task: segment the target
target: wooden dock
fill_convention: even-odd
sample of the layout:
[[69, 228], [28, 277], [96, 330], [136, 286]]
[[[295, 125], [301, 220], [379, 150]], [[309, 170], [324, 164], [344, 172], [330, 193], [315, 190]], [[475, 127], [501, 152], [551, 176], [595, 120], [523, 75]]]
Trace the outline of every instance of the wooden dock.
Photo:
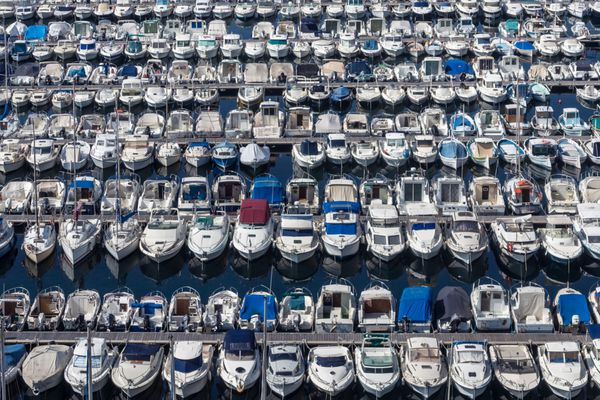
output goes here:
[[[406, 343], [407, 339], [414, 337], [434, 337], [444, 344], [450, 344], [455, 341], [473, 341], [486, 342], [492, 344], [541, 344], [553, 341], [576, 341], [582, 344], [592, 341], [588, 335], [559, 333], [486, 333], [482, 332], [472, 333], [431, 333], [427, 334], [417, 333], [395, 333], [391, 334], [392, 343], [399, 344]], [[105, 339], [110, 343], [114, 345], [129, 343], [144, 343], [169, 344], [171, 340], [188, 340], [201, 341], [208, 344], [218, 344], [223, 341], [224, 333], [194, 333], [172, 332], [93, 332], [91, 336]], [[362, 343], [363, 333], [324, 333], [308, 332], [304, 333], [286, 332], [267, 333], [267, 343], [282, 343], [305, 344], [309, 346], [342, 344], [347, 345], [358, 345]], [[38, 344], [55, 343], [74, 344], [80, 339], [86, 337], [86, 332], [43, 331], [45, 332], [26, 331], [22, 332], [5, 332], [5, 342], [10, 343]], [[256, 342], [263, 343], [263, 333], [256, 332]]]

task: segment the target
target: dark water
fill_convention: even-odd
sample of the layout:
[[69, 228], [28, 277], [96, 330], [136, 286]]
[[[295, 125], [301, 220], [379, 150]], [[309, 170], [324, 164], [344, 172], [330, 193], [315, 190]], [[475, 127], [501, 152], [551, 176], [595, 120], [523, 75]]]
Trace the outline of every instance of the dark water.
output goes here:
[[[92, 288], [104, 293], [120, 286], [129, 286], [138, 297], [150, 291], [161, 290], [167, 297], [180, 286], [188, 285], [198, 289], [204, 301], [215, 290], [221, 287], [233, 287], [242, 295], [255, 286], [262, 285], [270, 287], [279, 296], [287, 289], [297, 286], [305, 286], [317, 297], [321, 285], [335, 277], [346, 277], [355, 287], [357, 294], [374, 279], [384, 281], [399, 299], [404, 287], [426, 284], [438, 289], [448, 285], [459, 285], [469, 291], [473, 283], [480, 277], [489, 276], [509, 287], [521, 279], [532, 280], [543, 285], [552, 296], [567, 283], [586, 294], [600, 275], [600, 265], [584, 257], [568, 266], [553, 264], [541, 254], [527, 265], [515, 265], [500, 259], [492, 249], [471, 265], [465, 265], [453, 259], [445, 253], [433, 260], [425, 261], [407, 255], [390, 263], [380, 262], [363, 250], [351, 259], [337, 262], [321, 254], [300, 265], [291, 265], [273, 252], [253, 263], [245, 262], [230, 249], [221, 259], [203, 266], [184, 249], [177, 257], [161, 265], [149, 261], [138, 252], [120, 263], [116, 262], [99, 245], [92, 257], [74, 267], [62, 258], [60, 249], [46, 262], [36, 265], [28, 261], [21, 250], [23, 235], [21, 226], [17, 235], [17, 247], [0, 261], [0, 284], [6, 288], [23, 285], [32, 295], [49, 286], [59, 285], [67, 294], [78, 288]], [[393, 179], [406, 171], [387, 167], [381, 162], [367, 170], [355, 165], [349, 165], [342, 169], [328, 165], [314, 173], [322, 191], [330, 174], [348, 173], [353, 175], [358, 182], [365, 177], [381, 173]], [[295, 173], [289, 149], [273, 149], [274, 153], [268, 171], [284, 183]], [[180, 176], [208, 175], [210, 179], [220, 172], [216, 169], [196, 170], [183, 162], [171, 168], [151, 167], [140, 173], [142, 179], [157, 174], [175, 173]], [[593, 113], [593, 107], [578, 104], [573, 92], [553, 95], [550, 101], [558, 117], [563, 107], [578, 106], [581, 110], [581, 117], [586, 119]], [[236, 396], [223, 389], [218, 379], [214, 379], [211, 388], [197, 398], [259, 398], [258, 387], [243, 396]], [[240, 33], [243, 38], [249, 38], [253, 22], [245, 23], [233, 20], [228, 24], [230, 32]], [[164, 385], [160, 380], [141, 398], [168, 398]], [[219, 109], [223, 116], [236, 107], [234, 98], [225, 98], [220, 102]], [[564, 170], [558, 164], [553, 172], [563, 172], [578, 178], [594, 170], [588, 165], [582, 171]], [[341, 397], [357, 399], [366, 397], [357, 383]], [[543, 184], [547, 174], [526, 166], [524, 170]], [[483, 174], [482, 170], [466, 167], [461, 173], [467, 183], [473, 175]], [[320, 398], [308, 386], [293, 398]], [[502, 181], [511, 172], [501, 163], [494, 172]], [[46, 398], [65, 398], [71, 396], [66, 388], [61, 388], [55, 393], [49, 394]], [[408, 388], [400, 388], [389, 398], [411, 398]], [[437, 165], [426, 171], [428, 177], [443, 173], [452, 173]], [[3, 182], [23, 177], [30, 170], [22, 170], [10, 176], [0, 176]], [[493, 385], [484, 398], [496, 398], [504, 394]], [[11, 398], [20, 398], [24, 393], [22, 387], [11, 387]], [[100, 397], [111, 398], [117, 397], [109, 385]], [[95, 170], [94, 174], [104, 179], [115, 172]], [[533, 397], [550, 397], [545, 387]], [[590, 390], [582, 398], [597, 398], [598, 393]], [[62, 173], [57, 170], [46, 172], [44, 176], [55, 176]], [[457, 104], [448, 108], [449, 115], [463, 105]], [[589, 50], [586, 57], [597, 58], [597, 52]], [[253, 176], [242, 168], [241, 172], [250, 181]], [[476, 106], [466, 110], [474, 114], [478, 110]], [[284, 106], [281, 97], [271, 97], [277, 100]], [[384, 110], [370, 110], [372, 115]], [[30, 110], [24, 110], [21, 116], [25, 117]], [[92, 109], [83, 112], [100, 112]], [[358, 108], [354, 103], [350, 110]], [[529, 114], [534, 112], [531, 104]]]

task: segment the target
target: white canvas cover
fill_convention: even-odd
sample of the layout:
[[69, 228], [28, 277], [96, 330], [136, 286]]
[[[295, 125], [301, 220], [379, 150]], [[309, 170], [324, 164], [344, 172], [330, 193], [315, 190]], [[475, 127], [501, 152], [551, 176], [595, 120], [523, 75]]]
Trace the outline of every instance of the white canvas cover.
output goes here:
[[356, 202], [356, 194], [354, 188], [350, 185], [338, 185], [334, 184], [329, 186], [329, 201], [347, 201]]
[[42, 391], [49, 387], [44, 386], [44, 382], [57, 384], [55, 382], [51, 382], [51, 378], [57, 375], [60, 380], [63, 372], [71, 358], [72, 352], [72, 348], [65, 345], [51, 344], [53, 345], [41, 345], [33, 348], [22, 365], [22, 377], [27, 386]]
[[268, 160], [270, 156], [270, 150], [268, 146], [262, 146], [262, 147], [255, 143], [251, 143], [241, 149], [240, 154], [240, 161], [242, 164], [259, 162]]
[[521, 288], [519, 291], [519, 301], [513, 309], [514, 314], [518, 321], [524, 321], [529, 316], [534, 316], [539, 321], [544, 320], [545, 296], [544, 290], [537, 288]]
[[263, 63], [249, 63], [245, 65], [244, 78], [245, 83], [266, 83], [268, 79], [269, 74], [268, 73], [268, 68], [267, 64]]

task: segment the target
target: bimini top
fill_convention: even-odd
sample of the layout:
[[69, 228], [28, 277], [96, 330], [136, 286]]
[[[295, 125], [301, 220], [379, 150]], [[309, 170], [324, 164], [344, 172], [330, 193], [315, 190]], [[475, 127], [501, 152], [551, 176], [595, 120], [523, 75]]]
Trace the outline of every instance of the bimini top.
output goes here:
[[251, 199], [263, 199], [267, 200], [269, 204], [276, 204], [281, 205], [284, 201], [284, 189], [282, 183], [275, 176], [260, 176], [255, 178], [251, 195]]
[[416, 323], [431, 322], [431, 310], [432, 288], [427, 286], [418, 286], [416, 287], [408, 287], [403, 290], [399, 305], [398, 314], [398, 322], [406, 318], [411, 322]]
[[582, 293], [578, 293], [561, 294], [558, 299], [558, 312], [559, 312], [564, 324], [570, 324], [574, 315], [578, 315], [581, 323], [588, 324], [590, 321], [590, 315], [586, 298]]
[[471, 319], [472, 315], [469, 297], [463, 288], [454, 286], [449, 286], [441, 289], [438, 293], [434, 307], [434, 312], [437, 320], [439, 320], [443, 323], [458, 319], [458, 320], [467, 321]]
[[266, 199], [246, 199], [242, 201], [241, 205], [239, 221], [244, 224], [250, 224], [265, 225], [268, 221], [270, 217], [269, 205]]
[[226, 351], [234, 352], [239, 351], [253, 351], [256, 347], [255, 337], [254, 332], [248, 330], [234, 329], [236, 330], [231, 330], [226, 333], [224, 339], [223, 346]]
[[266, 314], [267, 320], [275, 320], [277, 315], [276, 300], [274, 296], [270, 294], [256, 293], [250, 293], [244, 297], [242, 306], [240, 310], [240, 318], [243, 320], [249, 320], [256, 315], [260, 321], [264, 321], [264, 300], [266, 296]]
[[447, 60], [445, 68], [445, 73], [449, 75], [455, 76], [464, 73], [468, 75], [474, 75], [474, 70], [470, 64], [462, 60], [455, 59]]
[[4, 366], [3, 370], [6, 371], [8, 368], [16, 366], [22, 358], [26, 353], [26, 347], [22, 344], [16, 344], [12, 345], [4, 345]]

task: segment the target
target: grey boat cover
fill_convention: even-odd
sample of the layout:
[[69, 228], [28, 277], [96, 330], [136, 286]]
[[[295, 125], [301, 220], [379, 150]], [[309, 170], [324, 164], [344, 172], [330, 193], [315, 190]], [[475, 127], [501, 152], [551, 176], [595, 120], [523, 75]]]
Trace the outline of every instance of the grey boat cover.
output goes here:
[[255, 143], [251, 143], [241, 149], [240, 154], [240, 162], [245, 165], [257, 163], [262, 163], [268, 161], [270, 157], [270, 150], [268, 146], [264, 146], [262, 147]]
[[65, 345], [50, 344], [52, 345], [41, 345], [32, 349], [25, 360], [22, 366], [22, 378], [26, 385], [34, 391], [34, 393], [44, 391], [49, 389], [61, 382], [63, 373], [72, 355], [73, 349]]
[[435, 300], [434, 311], [435, 319], [441, 323], [452, 322], [458, 323], [467, 321], [473, 318], [470, 305], [470, 300], [468, 295], [463, 288], [452, 286], [442, 288], [439, 292]]

